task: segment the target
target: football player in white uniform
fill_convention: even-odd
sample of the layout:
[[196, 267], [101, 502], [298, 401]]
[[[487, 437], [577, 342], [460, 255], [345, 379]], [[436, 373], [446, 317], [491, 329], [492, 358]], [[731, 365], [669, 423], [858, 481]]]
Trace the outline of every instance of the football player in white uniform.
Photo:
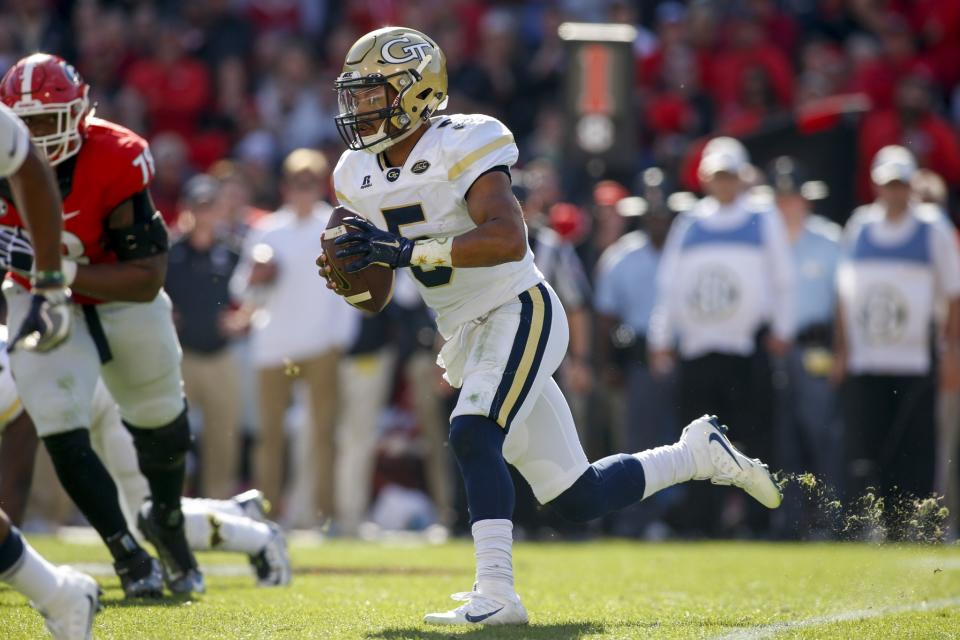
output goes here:
[[[60, 195], [55, 179], [43, 156], [32, 144], [27, 128], [11, 110], [0, 104], [0, 176], [9, 180], [17, 206], [22, 210], [35, 242], [36, 271], [31, 280], [31, 302], [14, 343], [13, 347], [42, 352], [53, 350], [67, 338], [70, 332], [69, 291], [66, 287], [61, 263], [60, 244], [62, 229]], [[28, 544], [0, 508], [0, 579], [28, 597], [45, 619], [47, 629], [57, 640], [77, 640], [91, 638], [94, 615], [99, 607], [99, 587], [91, 577], [67, 567], [58, 567], [49, 563]]]
[[[440, 624], [524, 624], [529, 618], [514, 588], [512, 565], [512, 514], [515, 492], [505, 463], [513, 464], [529, 482], [537, 499], [571, 520], [586, 521], [634, 503], [672, 484], [698, 478], [738, 486], [772, 509], [782, 498], [765, 467], [734, 449], [715, 418], [701, 417], [686, 428], [679, 443], [631, 455], [617, 454], [590, 465], [582, 449], [568, 405], [552, 377], [567, 349], [569, 327], [559, 301], [534, 264], [520, 205], [511, 191], [510, 170], [519, 154], [510, 131], [496, 119], [481, 115], [435, 116], [446, 105], [447, 79], [443, 53], [428, 36], [409, 28], [383, 28], [362, 36], [351, 48], [336, 83], [341, 111], [335, 122], [349, 149], [342, 155], [333, 175], [339, 203], [363, 217], [350, 221], [358, 229], [338, 239], [337, 258], [354, 258], [346, 268], [352, 272], [373, 264], [395, 268], [410, 267], [426, 303], [436, 311], [439, 330], [447, 341], [438, 359], [448, 381], [462, 390], [451, 418], [449, 440], [464, 479], [476, 552], [476, 582], [472, 591], [453, 595], [464, 604], [449, 612], [427, 614], [426, 622]], [[332, 273], [324, 255], [317, 260], [325, 277]]]
[[[263, 587], [287, 585], [291, 579], [291, 570], [284, 537], [278, 525], [265, 519], [266, 508], [260, 491], [253, 490], [226, 500], [182, 498], [182, 507], [186, 537], [191, 549], [195, 551], [213, 550], [239, 552], [247, 555], [256, 574], [256, 584]], [[90, 433], [92, 446], [116, 483], [120, 505], [132, 532], [138, 532], [138, 519], [142, 517], [140, 506], [149, 499], [149, 485], [140, 470], [132, 437], [124, 427], [116, 404], [103, 382], [99, 381], [94, 392]], [[6, 328], [0, 325], [0, 460], [7, 461], [17, 454], [23, 462], [14, 468], [4, 468], [0, 488], [0, 501], [7, 500], [18, 506], [25, 504], [33, 469], [33, 460], [38, 441], [32, 421], [24, 409], [6, 358]], [[22, 517], [22, 508], [10, 514], [14, 523]]]

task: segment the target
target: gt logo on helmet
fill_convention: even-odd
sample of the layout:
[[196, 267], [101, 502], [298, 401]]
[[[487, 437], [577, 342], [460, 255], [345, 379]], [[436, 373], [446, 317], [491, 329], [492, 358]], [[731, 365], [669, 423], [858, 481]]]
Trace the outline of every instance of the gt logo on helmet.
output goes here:
[[381, 57], [384, 61], [395, 64], [399, 64], [415, 60], [424, 60], [424, 54], [422, 50], [432, 48], [429, 43], [423, 43], [411, 44], [400, 48], [401, 52], [407, 55], [404, 57], [396, 57], [390, 51], [391, 46], [400, 43], [409, 43], [410, 39], [406, 36], [385, 42], [381, 49]]

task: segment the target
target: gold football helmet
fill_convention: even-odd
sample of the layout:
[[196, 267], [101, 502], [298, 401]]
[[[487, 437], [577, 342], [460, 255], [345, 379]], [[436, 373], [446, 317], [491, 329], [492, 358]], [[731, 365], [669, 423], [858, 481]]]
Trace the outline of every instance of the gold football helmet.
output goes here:
[[447, 76], [444, 54], [433, 40], [417, 30], [403, 27], [385, 27], [362, 36], [347, 53], [342, 72], [335, 81], [340, 113], [335, 119], [341, 137], [350, 149], [379, 153], [413, 133], [437, 111], [445, 108], [447, 100]]

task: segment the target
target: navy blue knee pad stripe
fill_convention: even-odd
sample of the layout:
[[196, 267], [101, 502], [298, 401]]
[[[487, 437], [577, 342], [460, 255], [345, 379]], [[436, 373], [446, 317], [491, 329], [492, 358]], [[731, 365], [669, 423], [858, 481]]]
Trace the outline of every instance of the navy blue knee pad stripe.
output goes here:
[[12, 574], [18, 567], [24, 555], [25, 545], [19, 530], [15, 527], [11, 525], [9, 533], [3, 541], [0, 541], [0, 577], [5, 577], [5, 574]]
[[495, 394], [488, 417], [505, 429], [508, 429], [527, 396], [537, 375], [550, 334], [552, 318], [552, 306], [548, 291], [542, 283], [518, 295], [521, 305], [520, 321], [511, 351], [500, 383]]

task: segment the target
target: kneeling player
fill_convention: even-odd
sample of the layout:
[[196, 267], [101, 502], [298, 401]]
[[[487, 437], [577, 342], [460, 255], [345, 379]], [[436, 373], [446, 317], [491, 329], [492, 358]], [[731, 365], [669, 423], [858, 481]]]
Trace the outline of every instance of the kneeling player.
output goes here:
[[[335, 85], [342, 112], [335, 120], [348, 147], [333, 173], [340, 204], [364, 216], [350, 222], [359, 230], [339, 237], [337, 257], [351, 259], [348, 272], [375, 265], [393, 268], [411, 267], [425, 302], [437, 312], [438, 329], [447, 341], [439, 356], [449, 382], [462, 390], [451, 420], [449, 440], [464, 479], [478, 567], [473, 591], [453, 596], [465, 604], [449, 612], [428, 614], [426, 622], [440, 624], [526, 624], [528, 616], [515, 590], [512, 565], [512, 515], [515, 493], [506, 463], [513, 464], [528, 481], [537, 499], [572, 520], [587, 521], [637, 502], [670, 485], [695, 479], [740, 487], [767, 507], [777, 508], [782, 498], [765, 467], [735, 449], [714, 417], [702, 417], [686, 427], [678, 443], [630, 455], [617, 454], [590, 464], [584, 455], [568, 404], [552, 377], [567, 350], [568, 330], [561, 304], [534, 264], [520, 205], [511, 191], [510, 168], [519, 155], [511, 133], [498, 120], [482, 115], [433, 116], [446, 103], [447, 81], [443, 52], [428, 36], [408, 28], [384, 28], [365, 35], [352, 46]], [[321, 255], [322, 276], [332, 273]]]

